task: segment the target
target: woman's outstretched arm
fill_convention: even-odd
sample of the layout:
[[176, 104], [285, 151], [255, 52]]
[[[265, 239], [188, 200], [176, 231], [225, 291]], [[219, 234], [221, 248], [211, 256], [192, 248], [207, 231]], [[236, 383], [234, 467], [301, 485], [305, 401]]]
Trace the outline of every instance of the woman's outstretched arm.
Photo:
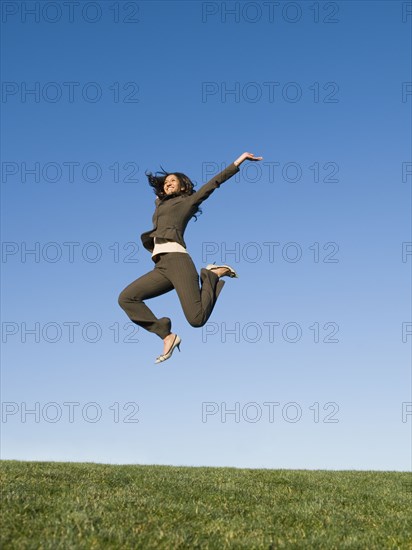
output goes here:
[[264, 157], [255, 157], [252, 153], [245, 152], [232, 163], [202, 186], [199, 190], [189, 197], [195, 207], [208, 198], [213, 191], [239, 171], [239, 165], [246, 160], [257, 161], [262, 160]]

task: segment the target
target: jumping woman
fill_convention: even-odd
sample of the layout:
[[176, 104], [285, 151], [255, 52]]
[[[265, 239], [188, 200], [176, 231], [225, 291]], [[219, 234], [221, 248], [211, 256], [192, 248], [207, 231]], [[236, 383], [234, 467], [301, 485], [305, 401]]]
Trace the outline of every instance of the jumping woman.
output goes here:
[[219, 279], [224, 276], [237, 277], [236, 272], [230, 266], [210, 264], [200, 270], [201, 287], [199, 289], [199, 276], [195, 266], [187, 250], [183, 236], [187, 225], [191, 217], [195, 217], [200, 210], [199, 205], [210, 196], [213, 191], [239, 171], [239, 165], [246, 160], [258, 161], [263, 159], [245, 151], [240, 157], [196, 191], [192, 182], [185, 174], [179, 172], [169, 173], [162, 171], [163, 176], [156, 176], [149, 172], [145, 174], [157, 197], [155, 201], [156, 208], [152, 219], [153, 229], [142, 234], [141, 239], [144, 247], [152, 253], [152, 259], [155, 264], [154, 269], [134, 281], [121, 292], [118, 300], [120, 305], [132, 322], [159, 336], [164, 342], [163, 354], [157, 357], [155, 363], [159, 363], [169, 359], [177, 346], [180, 352], [181, 337], [171, 331], [171, 319], [167, 317], [157, 318], [143, 301], [162, 295], [174, 289], [178, 295], [185, 317], [192, 327], [202, 327], [210, 317], [220, 292], [225, 283]]

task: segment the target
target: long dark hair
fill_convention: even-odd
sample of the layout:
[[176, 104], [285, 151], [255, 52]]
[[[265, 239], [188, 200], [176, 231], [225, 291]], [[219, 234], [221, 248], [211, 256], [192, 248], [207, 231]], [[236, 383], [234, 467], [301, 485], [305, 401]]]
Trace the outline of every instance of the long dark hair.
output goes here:
[[[183, 195], [184, 196], [189, 196], [196, 192], [194, 189], [195, 184], [190, 179], [188, 176], [180, 172], [168, 172], [164, 170], [161, 165], [161, 170], [154, 173], [146, 171], [145, 174], [147, 176], [149, 184], [152, 187], [155, 194], [160, 200], [166, 200], [170, 198]], [[169, 194], [169, 195], [164, 192], [164, 186], [165, 180], [168, 175], [175, 175], [179, 181], [182, 190], [177, 193]], [[196, 220], [197, 218], [196, 214], [200, 214], [203, 212], [198, 206], [194, 216]], [[162, 175], [156, 175], [158, 174], [164, 174]]]

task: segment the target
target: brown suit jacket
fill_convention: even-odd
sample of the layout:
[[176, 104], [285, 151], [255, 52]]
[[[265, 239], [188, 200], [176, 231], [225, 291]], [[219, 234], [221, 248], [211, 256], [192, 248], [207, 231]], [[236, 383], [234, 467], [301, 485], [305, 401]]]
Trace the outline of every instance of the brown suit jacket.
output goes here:
[[191, 195], [183, 195], [167, 197], [162, 200], [158, 198], [155, 200], [156, 208], [152, 218], [153, 224], [153, 229], [142, 234], [141, 239], [144, 247], [151, 252], [154, 250], [154, 237], [174, 241], [187, 248], [183, 236], [187, 225], [190, 219], [196, 212], [198, 205], [208, 198], [221, 184], [230, 178], [239, 171], [239, 167], [232, 163]]

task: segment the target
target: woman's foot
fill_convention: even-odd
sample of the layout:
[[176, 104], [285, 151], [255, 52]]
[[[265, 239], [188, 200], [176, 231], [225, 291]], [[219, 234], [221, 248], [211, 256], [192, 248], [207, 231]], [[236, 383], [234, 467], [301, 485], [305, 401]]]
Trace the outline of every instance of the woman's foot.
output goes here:
[[220, 277], [228, 275], [229, 273], [228, 269], [223, 267], [218, 267], [220, 268], [212, 268], [213, 272], [220, 278]]
[[220, 277], [224, 276], [228, 276], [232, 278], [238, 278], [238, 276], [234, 269], [227, 265], [221, 265], [217, 266], [213, 264], [208, 264], [205, 269], [211, 270], [215, 273]]
[[173, 344], [174, 340], [177, 335], [173, 333], [171, 333], [163, 339], [164, 344], [163, 351], [163, 355], [167, 354]]
[[180, 353], [180, 348], [181, 338], [176, 334], [171, 333], [164, 338], [164, 348], [162, 356], [157, 357], [155, 363], [159, 363], [164, 361], [170, 358], [173, 352], [176, 347], [178, 348]]

